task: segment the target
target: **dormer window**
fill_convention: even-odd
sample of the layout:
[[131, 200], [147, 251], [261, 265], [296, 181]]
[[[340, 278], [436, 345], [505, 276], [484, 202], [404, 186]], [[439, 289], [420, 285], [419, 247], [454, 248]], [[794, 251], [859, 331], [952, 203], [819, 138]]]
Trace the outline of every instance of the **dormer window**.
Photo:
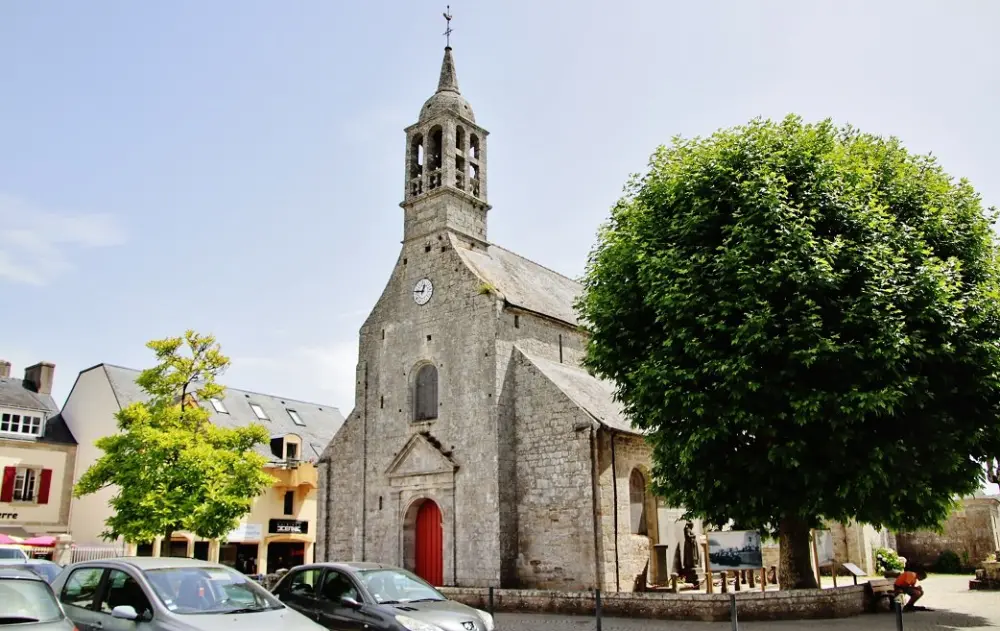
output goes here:
[[0, 416], [0, 434], [9, 434], [21, 436], [38, 437], [42, 436], [43, 422], [43, 417], [33, 414], [22, 414], [10, 412], [3, 412]]
[[286, 444], [286, 460], [298, 460], [298, 444], [290, 442]]
[[260, 420], [269, 420], [268, 416], [267, 416], [262, 407], [258, 404], [254, 403], [250, 403], [250, 406], [256, 417]]
[[218, 413], [224, 414], [228, 414], [228, 411], [223, 402], [219, 399], [215, 398], [211, 398], [210, 400], [214, 410]]
[[299, 426], [305, 426], [305, 422], [304, 422], [296, 411], [292, 409], [287, 409], [288, 414], [294, 423]]

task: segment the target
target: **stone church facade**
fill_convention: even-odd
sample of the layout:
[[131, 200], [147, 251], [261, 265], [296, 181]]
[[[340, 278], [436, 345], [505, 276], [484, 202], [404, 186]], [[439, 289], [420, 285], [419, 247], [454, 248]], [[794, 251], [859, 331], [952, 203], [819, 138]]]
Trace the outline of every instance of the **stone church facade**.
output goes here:
[[472, 109], [459, 90], [451, 47], [445, 49], [437, 92], [423, 105], [417, 122], [406, 130], [403, 244], [388, 284], [360, 331], [355, 407], [320, 459], [320, 520], [316, 558], [380, 562], [406, 567], [438, 585], [632, 591], [643, 574], [659, 583], [672, 571], [676, 544], [683, 530], [681, 511], [659, 506], [647, 490], [651, 451], [612, 400], [613, 387], [580, 368], [585, 339], [572, 306], [581, 289], [579, 283], [489, 242], [487, 232], [488, 132], [477, 124]]

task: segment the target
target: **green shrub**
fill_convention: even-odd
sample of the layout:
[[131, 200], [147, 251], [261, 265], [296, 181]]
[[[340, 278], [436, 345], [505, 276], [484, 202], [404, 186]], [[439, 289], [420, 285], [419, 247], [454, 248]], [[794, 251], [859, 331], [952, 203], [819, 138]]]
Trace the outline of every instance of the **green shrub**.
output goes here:
[[963, 572], [963, 564], [958, 554], [951, 550], [944, 550], [939, 556], [934, 566], [934, 570], [939, 573], [948, 574], [958, 574]]
[[894, 550], [880, 547], [874, 550], [876, 568], [878, 573], [884, 574], [888, 571], [902, 571], [905, 567], [905, 563]]

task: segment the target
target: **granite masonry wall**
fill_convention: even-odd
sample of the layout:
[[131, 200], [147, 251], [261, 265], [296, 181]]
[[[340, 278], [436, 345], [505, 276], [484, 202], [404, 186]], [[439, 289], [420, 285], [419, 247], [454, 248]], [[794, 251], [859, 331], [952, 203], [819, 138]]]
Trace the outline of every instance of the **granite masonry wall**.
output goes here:
[[[864, 612], [868, 603], [865, 585], [808, 590], [754, 592], [746, 591], [735, 594], [740, 621], [755, 621], [843, 618], [855, 616]], [[728, 621], [730, 617], [730, 594], [679, 594], [642, 592], [601, 594], [603, 616], [672, 620], [711, 621]], [[595, 598], [593, 592], [569, 592], [518, 590], [494, 590], [493, 610], [497, 612], [547, 613], [591, 616], [595, 615]], [[489, 590], [478, 588], [444, 588], [443, 593], [450, 598], [485, 611], [489, 608]]]
[[949, 550], [956, 553], [966, 568], [971, 570], [979, 565], [988, 555], [1000, 549], [1000, 498], [994, 497], [963, 499], [961, 507], [954, 511], [944, 525], [942, 534], [931, 531], [901, 532], [896, 535], [898, 551], [910, 563], [932, 568], [944, 551]]
[[516, 486], [517, 586], [560, 590], [594, 588], [596, 582], [593, 485], [590, 432], [573, 429], [579, 424], [589, 429], [592, 422], [579, 406], [570, 400], [523, 355], [515, 351], [514, 382], [505, 386], [514, 386], [516, 473], [512, 481]]

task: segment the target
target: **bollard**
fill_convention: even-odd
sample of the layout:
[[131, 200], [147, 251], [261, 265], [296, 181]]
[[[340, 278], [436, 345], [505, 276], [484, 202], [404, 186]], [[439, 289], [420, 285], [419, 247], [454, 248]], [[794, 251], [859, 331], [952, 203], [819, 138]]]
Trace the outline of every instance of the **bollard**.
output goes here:
[[736, 594], [731, 592], [730, 597], [731, 627], [732, 631], [738, 631], [738, 622], [737, 611]]
[[488, 602], [489, 608], [488, 612], [492, 618], [494, 615], [494, 587], [490, 585], [488, 592]]
[[601, 593], [599, 588], [595, 592], [596, 601], [595, 605], [596, 621], [596, 631], [601, 631], [602, 627], [601, 613]]
[[895, 604], [894, 606], [896, 618], [896, 627], [897, 631], [903, 631], [902, 604], [898, 596], [895, 600], [894, 598]]

